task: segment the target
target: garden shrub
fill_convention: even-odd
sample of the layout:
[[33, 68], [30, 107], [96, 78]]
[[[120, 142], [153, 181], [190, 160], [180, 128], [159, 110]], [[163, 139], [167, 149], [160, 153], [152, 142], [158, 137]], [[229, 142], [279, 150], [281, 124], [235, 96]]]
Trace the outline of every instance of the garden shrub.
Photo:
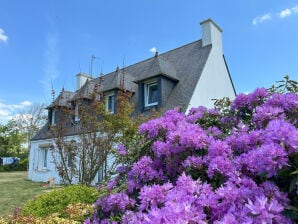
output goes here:
[[20, 216], [22, 215], [8, 217], [0, 219], [0, 224], [78, 224], [82, 223], [80, 221], [72, 220], [67, 218], [63, 218], [59, 217], [59, 214], [55, 213], [45, 217], [40, 217], [24, 216]]
[[[118, 169], [118, 175], [107, 186], [112, 194], [101, 197], [96, 201], [94, 215], [85, 221], [86, 224], [95, 223], [140, 223], [144, 224], [155, 223], [212, 223], [216, 224], [225, 223], [233, 224], [240, 223], [292, 223], [297, 221], [298, 201], [297, 193], [298, 175], [298, 107], [297, 82], [287, 79], [271, 92], [263, 88], [257, 89], [251, 94], [239, 94], [233, 102], [225, 100], [217, 101], [214, 110], [203, 107], [194, 108], [186, 115], [175, 110], [168, 111], [160, 118], [154, 119], [142, 124], [139, 128], [139, 133], [145, 137], [138, 145], [131, 149], [121, 145], [118, 151], [121, 156], [129, 158], [137, 151], [146, 151], [137, 161], [124, 163]], [[119, 192], [113, 192], [114, 187], [126, 184], [126, 190]], [[296, 93], [287, 92], [294, 89]]]
[[45, 217], [36, 217], [25, 215], [23, 215], [19, 214], [19, 209], [16, 209], [16, 210], [13, 215], [12, 215], [5, 217], [0, 217], [0, 224], [41, 224], [45, 223], [50, 224], [77, 224], [81, 223], [89, 216], [93, 214], [93, 206], [92, 204], [80, 203], [75, 203], [77, 204], [72, 204], [67, 206], [65, 210], [62, 212], [66, 214], [66, 217], [62, 217], [61, 212], [59, 212], [53, 213]]
[[21, 215], [37, 217], [45, 217], [51, 214], [59, 213], [61, 217], [68, 217], [67, 211], [67, 207], [70, 205], [80, 203], [92, 204], [100, 194], [96, 189], [91, 187], [80, 185], [71, 185], [60, 189], [56, 189], [46, 193], [41, 194], [30, 200], [22, 207], [20, 214]]
[[18, 162], [17, 170], [20, 171], [27, 171], [29, 159], [27, 158], [22, 159], [21, 157], [19, 164]]

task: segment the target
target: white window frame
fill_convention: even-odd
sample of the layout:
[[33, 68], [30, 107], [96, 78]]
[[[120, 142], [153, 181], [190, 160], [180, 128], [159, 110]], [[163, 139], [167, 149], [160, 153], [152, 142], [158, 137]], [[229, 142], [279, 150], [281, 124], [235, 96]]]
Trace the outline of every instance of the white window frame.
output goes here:
[[158, 105], [158, 101], [151, 103], [149, 103], [149, 91], [151, 86], [155, 86], [156, 85], [158, 89], [158, 84], [157, 80], [153, 80], [155, 81], [151, 81], [144, 83], [144, 93], [145, 107], [153, 106]]
[[74, 120], [75, 122], [79, 122], [80, 121], [79, 114], [79, 107], [78, 103], [76, 103], [75, 108], [75, 116]]
[[[106, 111], [112, 114], [116, 113], [115, 112], [115, 95], [114, 93], [110, 93], [105, 96], [106, 102]], [[110, 97], [113, 97], [114, 100], [112, 102], [112, 108], [113, 109], [109, 110], [109, 101]]]
[[49, 148], [39, 148], [38, 166], [38, 170], [48, 170], [48, 162], [49, 162], [48, 158], [49, 152]]
[[54, 125], [52, 126], [56, 125], [56, 116], [57, 110], [55, 109], [52, 110], [51, 119], [51, 125]]

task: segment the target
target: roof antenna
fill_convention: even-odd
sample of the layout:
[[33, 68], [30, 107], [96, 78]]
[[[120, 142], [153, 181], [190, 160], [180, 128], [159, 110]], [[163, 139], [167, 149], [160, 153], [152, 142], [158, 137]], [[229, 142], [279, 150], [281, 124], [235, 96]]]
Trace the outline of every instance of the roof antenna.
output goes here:
[[51, 79], [51, 85], [52, 91], [51, 89], [52, 98], [52, 102], [54, 102], [55, 98], [55, 91], [53, 87], [53, 82]]
[[92, 55], [91, 56], [90, 69], [89, 74], [90, 72], [91, 79], [93, 77], [92, 72], [93, 66], [93, 62], [96, 58], [96, 56]]
[[120, 87], [123, 91], [124, 89], [125, 75], [125, 68], [124, 70], [125, 64], [125, 54], [123, 57], [122, 71], [121, 74], [120, 83]]
[[103, 74], [103, 67], [104, 63], [102, 59], [101, 66], [101, 74]]

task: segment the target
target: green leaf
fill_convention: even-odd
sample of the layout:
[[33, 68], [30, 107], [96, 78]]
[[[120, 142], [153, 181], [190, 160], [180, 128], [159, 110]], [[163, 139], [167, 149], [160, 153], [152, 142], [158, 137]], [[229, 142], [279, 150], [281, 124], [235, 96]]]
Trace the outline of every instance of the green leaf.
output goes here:
[[284, 213], [282, 214], [292, 219], [293, 220], [297, 220], [298, 218], [298, 213], [297, 208], [293, 206], [291, 206], [287, 207], [282, 213]]
[[289, 193], [291, 193], [296, 187], [296, 183], [298, 180], [298, 176], [295, 176], [292, 180], [289, 187]]

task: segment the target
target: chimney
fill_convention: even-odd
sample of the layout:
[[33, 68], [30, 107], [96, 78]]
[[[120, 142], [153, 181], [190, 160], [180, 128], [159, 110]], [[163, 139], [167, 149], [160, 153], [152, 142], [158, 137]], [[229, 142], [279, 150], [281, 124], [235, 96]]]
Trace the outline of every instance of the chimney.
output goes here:
[[88, 75], [83, 73], [80, 73], [76, 75], [77, 83], [76, 91], [77, 90], [78, 90], [88, 81], [92, 79], [92, 77]]
[[205, 20], [200, 23], [202, 32], [202, 47], [212, 44], [212, 48], [215, 48], [216, 50], [220, 51], [221, 54], [223, 54], [222, 43], [222, 30], [212, 19], [208, 19], [206, 20]]

